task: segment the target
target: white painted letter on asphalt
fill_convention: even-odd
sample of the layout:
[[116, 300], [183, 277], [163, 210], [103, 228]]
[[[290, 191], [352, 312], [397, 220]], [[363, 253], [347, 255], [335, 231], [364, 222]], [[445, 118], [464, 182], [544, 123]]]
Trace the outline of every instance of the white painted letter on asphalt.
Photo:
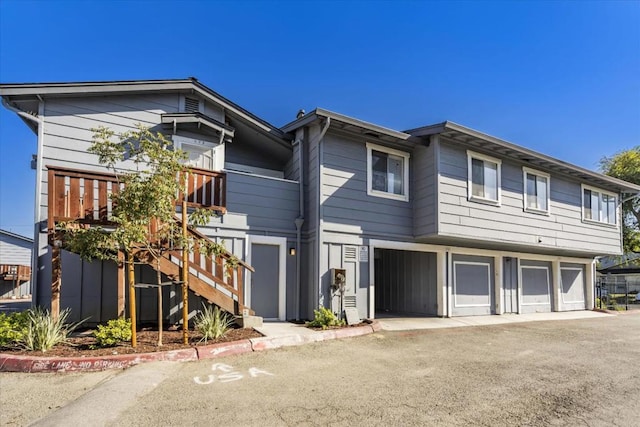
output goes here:
[[234, 368], [232, 366], [225, 364], [221, 363], [217, 363], [212, 365], [212, 371], [216, 371], [217, 370], [227, 373], [232, 372]]
[[265, 375], [274, 376], [274, 374], [255, 368], [254, 369], [253, 367], [249, 369], [249, 374], [253, 377], [255, 378], [256, 377], [260, 374]]
[[212, 384], [215, 380], [215, 376], [211, 374], [209, 376], [208, 374], [208, 379], [205, 381], [203, 381], [199, 378], [201, 377], [195, 377], [193, 378], [194, 382], [201, 385], [205, 385]]

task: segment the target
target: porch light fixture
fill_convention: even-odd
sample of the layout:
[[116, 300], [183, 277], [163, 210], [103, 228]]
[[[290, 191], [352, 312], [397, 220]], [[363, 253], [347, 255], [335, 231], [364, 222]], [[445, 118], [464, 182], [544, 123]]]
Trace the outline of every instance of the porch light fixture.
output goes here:
[[295, 247], [291, 247], [290, 249], [289, 247], [289, 255], [294, 256], [296, 255], [296, 249]]

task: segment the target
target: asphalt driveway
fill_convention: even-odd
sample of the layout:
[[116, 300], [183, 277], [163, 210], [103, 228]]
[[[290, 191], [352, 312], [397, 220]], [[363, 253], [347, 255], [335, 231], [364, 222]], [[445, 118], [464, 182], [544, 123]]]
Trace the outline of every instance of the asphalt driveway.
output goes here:
[[627, 426], [640, 424], [640, 312], [604, 318], [526, 323], [401, 332], [381, 332], [358, 338], [325, 342], [194, 363], [167, 363], [142, 365], [125, 371], [76, 374], [0, 374], [0, 425], [24, 425], [40, 419], [39, 425], [217, 425], [264, 426], [487, 425], [552, 425]]

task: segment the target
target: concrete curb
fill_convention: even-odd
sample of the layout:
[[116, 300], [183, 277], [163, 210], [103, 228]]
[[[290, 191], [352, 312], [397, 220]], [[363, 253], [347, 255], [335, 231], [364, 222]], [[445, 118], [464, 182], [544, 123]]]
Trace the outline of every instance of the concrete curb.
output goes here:
[[255, 338], [227, 343], [221, 343], [171, 351], [161, 352], [91, 357], [43, 357], [19, 355], [0, 353], [0, 372], [49, 373], [56, 372], [99, 371], [109, 369], [123, 369], [146, 362], [157, 361], [178, 361], [182, 362], [208, 359], [254, 352], [329, 340], [355, 337], [373, 333], [382, 329], [378, 321], [374, 321], [370, 324], [350, 328], [326, 330], [306, 335], [291, 335]]

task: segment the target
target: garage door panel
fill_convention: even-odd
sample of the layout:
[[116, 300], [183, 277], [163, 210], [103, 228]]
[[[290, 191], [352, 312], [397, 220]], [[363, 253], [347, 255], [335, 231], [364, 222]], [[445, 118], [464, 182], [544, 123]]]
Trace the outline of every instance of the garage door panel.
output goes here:
[[494, 313], [494, 285], [493, 281], [494, 271], [493, 258], [469, 256], [454, 255], [453, 260], [453, 301], [452, 314], [456, 316], [485, 315]]
[[562, 264], [561, 269], [562, 310], [580, 310], [585, 309], [585, 275], [583, 267], [569, 264]]

